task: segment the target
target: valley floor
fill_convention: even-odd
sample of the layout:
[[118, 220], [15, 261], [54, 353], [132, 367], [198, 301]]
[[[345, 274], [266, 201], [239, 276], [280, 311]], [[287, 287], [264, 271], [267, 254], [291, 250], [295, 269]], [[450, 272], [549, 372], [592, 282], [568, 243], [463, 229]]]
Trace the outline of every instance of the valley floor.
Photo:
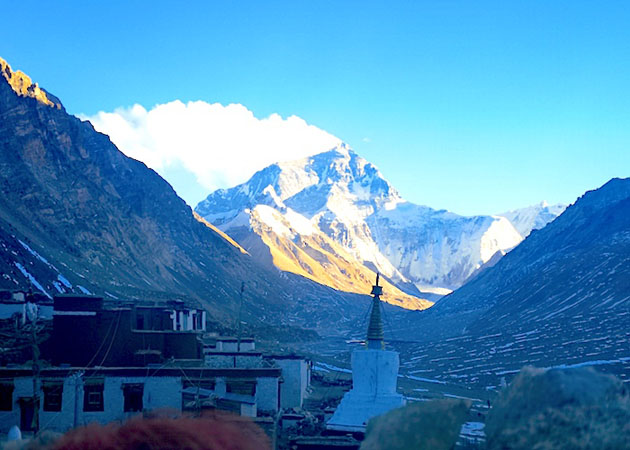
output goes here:
[[[508, 383], [524, 366], [569, 368], [573, 367], [594, 366], [598, 371], [615, 374], [625, 383], [630, 383], [630, 329], [627, 325], [630, 316], [623, 313], [601, 320], [592, 320], [586, 317], [575, 317], [570, 320], [550, 320], [540, 323], [533, 329], [518, 326], [504, 327], [501, 332], [491, 332], [481, 335], [467, 334], [433, 341], [429, 340], [418, 341], [395, 338], [410, 336], [406, 330], [393, 328], [387, 347], [400, 352], [399, 388], [407, 397], [422, 399], [449, 397], [469, 398], [475, 402], [486, 403], [502, 385]], [[329, 337], [315, 343], [302, 344], [301, 349], [315, 360], [315, 370], [336, 372], [341, 376], [350, 376], [350, 353], [360, 345], [360, 341]]]

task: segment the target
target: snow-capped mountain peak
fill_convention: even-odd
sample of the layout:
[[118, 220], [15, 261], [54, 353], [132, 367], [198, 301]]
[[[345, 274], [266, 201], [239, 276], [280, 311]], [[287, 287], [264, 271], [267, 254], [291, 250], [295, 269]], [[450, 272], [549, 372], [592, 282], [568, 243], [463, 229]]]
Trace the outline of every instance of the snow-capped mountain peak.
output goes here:
[[257, 213], [256, 219], [286, 238], [297, 239], [303, 230], [309, 230], [309, 235], [323, 234], [339, 245], [350, 255], [367, 268], [377, 271], [409, 292], [419, 293], [421, 289], [446, 292], [461, 286], [468, 277], [498, 253], [505, 253], [520, 243], [533, 226], [538, 226], [557, 210], [543, 204], [510, 213], [516, 222], [506, 215], [465, 217], [443, 210], [437, 210], [405, 201], [374, 165], [358, 155], [347, 144], [341, 144], [329, 151], [308, 157], [274, 164], [254, 174], [249, 181], [233, 188], [214, 192], [197, 206], [196, 212], [228, 233], [243, 221], [237, 217], [246, 210]]
[[528, 207], [512, 210], [498, 215], [507, 218], [524, 238], [528, 236], [532, 230], [542, 229], [548, 223], [553, 220], [558, 216], [566, 209], [567, 205], [561, 204], [550, 205], [546, 200], [539, 203]]
[[401, 201], [398, 193], [384, 178], [375, 166], [359, 156], [344, 143], [328, 151], [309, 157], [287, 162], [277, 163], [257, 172], [247, 182], [228, 190], [222, 189], [216, 191], [198, 205], [196, 209], [200, 214], [218, 225], [234, 217], [239, 211], [260, 204], [268, 205], [281, 210], [290, 207], [310, 217], [320, 212], [328, 202], [342, 209], [347, 206], [346, 197], [353, 203], [362, 203], [378, 205]]

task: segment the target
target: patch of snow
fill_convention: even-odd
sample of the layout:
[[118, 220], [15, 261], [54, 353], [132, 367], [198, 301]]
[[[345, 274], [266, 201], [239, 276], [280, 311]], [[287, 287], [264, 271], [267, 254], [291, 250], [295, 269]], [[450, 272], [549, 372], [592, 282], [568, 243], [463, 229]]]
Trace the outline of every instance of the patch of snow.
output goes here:
[[64, 291], [62, 284], [57, 281], [53, 281], [52, 283], [54, 287], [55, 287], [58, 292], [62, 294], [65, 293], [65, 289]]
[[444, 381], [426, 378], [414, 376], [415, 375], [399, 375], [399, 377], [405, 377], [412, 380], [425, 382], [438, 384], [442, 384], [443, 385], [447, 383]]
[[462, 425], [459, 436], [467, 440], [484, 441], [486, 437], [485, 432], [485, 424], [481, 422], [467, 422]]
[[30, 253], [45, 264], [50, 267], [52, 267], [50, 263], [47, 260], [47, 259], [42, 256], [37, 252], [30, 247], [29, 245], [22, 241], [23, 240], [18, 239], [18, 242]]
[[544, 201], [536, 205], [514, 210], [499, 214], [499, 216], [507, 218], [524, 238], [528, 236], [532, 230], [541, 229], [565, 211], [566, 205], [559, 204], [551, 205]]
[[452, 394], [444, 393], [443, 394], [444, 397], [459, 399], [469, 400], [478, 402], [482, 402], [482, 400], [480, 399], [462, 396]]
[[312, 222], [302, 215], [287, 207], [287, 210], [284, 216], [289, 223], [292, 229], [294, 229], [298, 234], [303, 235], [312, 235], [315, 231]]
[[481, 238], [480, 245], [480, 256], [483, 263], [488, 262], [497, 251], [502, 250], [507, 251], [518, 245], [524, 239], [509, 221], [503, 217], [495, 217], [495, 219], [487, 229]]
[[89, 290], [84, 287], [80, 285], [77, 285], [77, 287], [83, 294], [88, 295], [92, 295], [92, 294]]
[[428, 399], [424, 398], [415, 397], [411, 397], [405, 396], [405, 400], [406, 400], [414, 402], [424, 402], [429, 401]]
[[254, 210], [258, 215], [262, 221], [274, 231], [277, 235], [282, 236], [287, 236], [292, 237], [293, 233], [291, 232], [290, 228], [285, 225], [282, 215], [276, 210], [268, 206], [264, 205], [257, 205]]
[[14, 262], [15, 265], [26, 278], [45, 295], [49, 298], [52, 299], [52, 298], [42, 286], [20, 263], [16, 262]]
[[554, 366], [547, 367], [544, 369], [566, 369], [583, 367], [592, 366], [602, 365], [623, 364], [630, 361], [630, 357], [623, 357], [618, 359], [612, 360], [598, 360], [586, 361], [578, 363], [572, 364], [562, 364]]
[[495, 375], [498, 376], [511, 374], [515, 374], [520, 372], [520, 369], [515, 369], [517, 370], [507, 370], [495, 372]]
[[332, 371], [344, 373], [352, 373], [352, 371], [348, 369], [342, 368], [336, 366], [321, 362], [317, 362], [316, 365]]
[[62, 274], [58, 274], [57, 278], [59, 282], [61, 282], [66, 288], [71, 289], [72, 289], [72, 285]]

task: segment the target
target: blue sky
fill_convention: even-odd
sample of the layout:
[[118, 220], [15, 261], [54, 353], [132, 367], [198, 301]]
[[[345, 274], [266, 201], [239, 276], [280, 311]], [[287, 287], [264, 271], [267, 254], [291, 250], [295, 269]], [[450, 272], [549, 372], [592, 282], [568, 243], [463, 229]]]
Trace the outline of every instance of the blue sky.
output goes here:
[[243, 105], [260, 119], [276, 113], [285, 118], [293, 115], [347, 142], [361, 155], [378, 166], [405, 199], [465, 214], [496, 213], [546, 200], [553, 202], [573, 202], [576, 197], [616, 176], [627, 176], [630, 168], [630, 8], [626, 2], [532, 1], [469, 2], [465, 1], [403, 2], [340, 1], [240, 2], [67, 2], [32, 2], [18, 7], [4, 19], [0, 55], [60, 98], [70, 113], [89, 115], [139, 103], [147, 109], [176, 100]]

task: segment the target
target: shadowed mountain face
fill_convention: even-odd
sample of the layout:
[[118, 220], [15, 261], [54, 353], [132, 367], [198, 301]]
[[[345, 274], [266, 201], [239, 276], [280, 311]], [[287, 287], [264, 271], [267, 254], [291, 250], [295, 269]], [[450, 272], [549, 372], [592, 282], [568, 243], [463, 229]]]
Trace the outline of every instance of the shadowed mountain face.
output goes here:
[[414, 345], [403, 348], [409, 369], [421, 368], [430, 377], [433, 373], [442, 380], [456, 380], [496, 386], [500, 377], [511, 375], [527, 364], [545, 367], [594, 365], [618, 374], [626, 381], [630, 378], [630, 179], [613, 179], [597, 190], [587, 192], [554, 221], [541, 230], [532, 232], [527, 239], [497, 263], [461, 288], [437, 302], [429, 311], [416, 313], [411, 323], [398, 327], [396, 335], [417, 340], [434, 340], [434, 345]]
[[630, 307], [630, 179], [613, 179], [599, 189], [588, 192], [558, 218], [543, 229], [532, 233], [523, 243], [507, 255], [494, 267], [487, 270], [476, 279], [441, 301], [433, 313], [442, 315], [467, 313], [475, 318], [468, 327], [487, 327], [489, 322], [497, 326], [581, 315], [607, 315]]
[[[247, 282], [245, 318], [269, 324], [293, 323], [318, 328], [320, 321], [330, 326], [352, 314], [358, 300], [299, 277], [282, 277], [276, 269], [258, 264], [229, 238], [194, 216], [190, 208], [175, 193], [169, 184], [142, 163], [125, 156], [114, 146], [106, 135], [96, 132], [90, 124], [66, 113], [59, 101], [3, 62], [0, 83], [0, 289], [32, 288], [50, 296], [58, 292], [90, 292], [109, 298], [153, 300], [180, 298], [201, 301], [217, 319], [226, 318], [233, 322], [238, 300], [241, 281]], [[298, 299], [292, 292], [302, 293]]]

